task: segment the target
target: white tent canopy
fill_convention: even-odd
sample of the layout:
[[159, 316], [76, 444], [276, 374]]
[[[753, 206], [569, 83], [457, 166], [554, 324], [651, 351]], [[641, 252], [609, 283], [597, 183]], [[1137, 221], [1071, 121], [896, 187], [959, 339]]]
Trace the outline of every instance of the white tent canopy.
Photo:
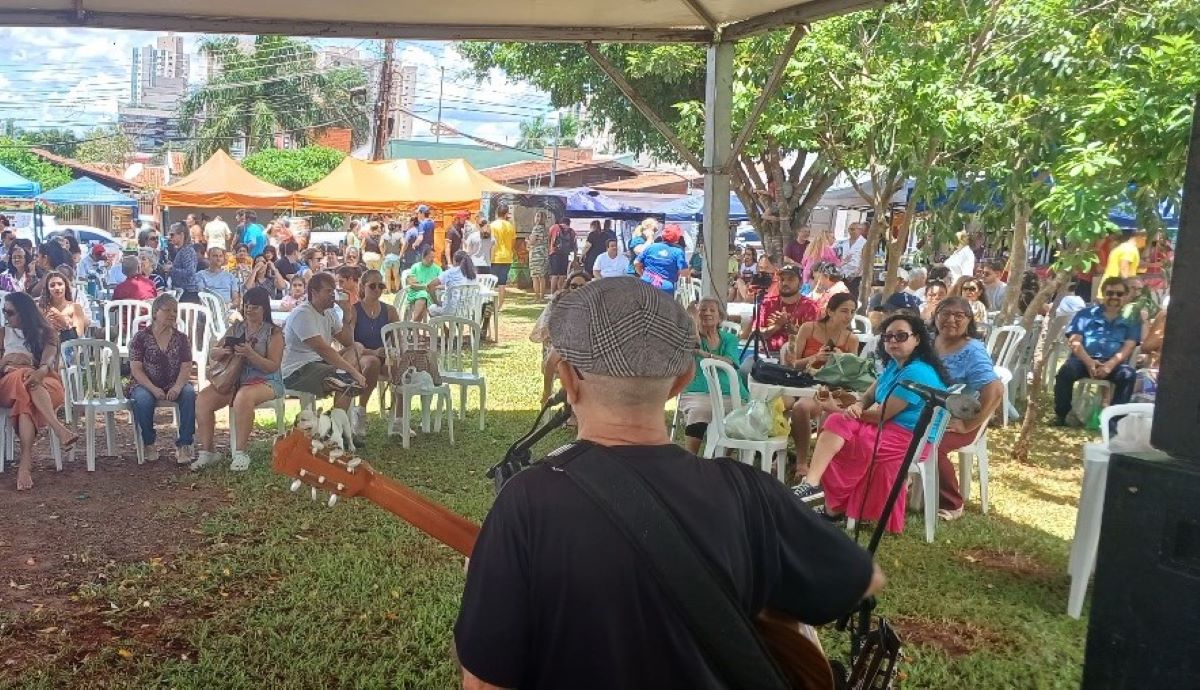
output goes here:
[[503, 0], [485, 3], [474, 0], [447, 0], [435, 3], [412, 0], [355, 0], [333, 3], [322, 0], [210, 0], [201, 3], [170, 0], [5, 0], [0, 1], [0, 24], [12, 26], [84, 26], [105, 28], [226, 33], [277, 33], [293, 35], [409, 38], [433, 40], [609, 41], [691, 42], [701, 43], [735, 39], [767, 29], [807, 22], [875, 4], [869, 0], [584, 0]]

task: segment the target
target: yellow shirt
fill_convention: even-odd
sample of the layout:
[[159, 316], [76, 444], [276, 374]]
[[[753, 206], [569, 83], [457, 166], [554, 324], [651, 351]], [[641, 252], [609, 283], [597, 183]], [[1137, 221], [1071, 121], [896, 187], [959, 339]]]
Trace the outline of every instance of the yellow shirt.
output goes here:
[[492, 259], [493, 264], [511, 264], [514, 259], [514, 248], [516, 236], [516, 228], [512, 222], [498, 217], [489, 226], [495, 242]]
[[1132, 270], [1130, 277], [1137, 276], [1140, 258], [1140, 254], [1134, 238], [1130, 238], [1116, 246], [1109, 254], [1105, 272], [1102, 279], [1097, 286], [1097, 294], [1099, 296], [1103, 280], [1114, 276], [1121, 277], [1121, 262], [1128, 262]]

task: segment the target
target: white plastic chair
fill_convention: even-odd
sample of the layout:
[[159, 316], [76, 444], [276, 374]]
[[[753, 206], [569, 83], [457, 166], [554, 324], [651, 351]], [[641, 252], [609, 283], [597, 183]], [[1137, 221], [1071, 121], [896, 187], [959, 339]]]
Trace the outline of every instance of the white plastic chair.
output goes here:
[[[920, 488], [909, 495], [911, 500], [921, 499], [924, 522], [925, 536], [927, 543], [933, 543], [938, 517], [938, 451], [950, 419], [947, 409], [939, 407], [935, 409], [926, 433], [917, 446], [915, 455], [909, 469], [909, 474], [918, 477], [914, 487]], [[852, 518], [847, 518], [847, 529], [853, 529], [857, 521]]]
[[[396, 384], [389, 381], [380, 383], [392, 389], [392, 407], [388, 419], [388, 436], [394, 435], [399, 424], [403, 447], [408, 448], [412, 431], [411, 422], [411, 407], [414, 398], [420, 398], [422, 405], [422, 431], [427, 434], [430, 430], [432, 398], [437, 397], [437, 407], [433, 425], [434, 432], [440, 432], [443, 414], [447, 417], [450, 445], [454, 446], [454, 418], [451, 388], [445, 381], [431, 392], [414, 386]], [[433, 329], [427, 324], [412, 322], [387, 323], [381, 330], [388, 368], [395, 366], [395, 358], [401, 353], [413, 347], [420, 347], [423, 340], [431, 346], [435, 342]]]
[[[105, 415], [106, 444], [109, 455], [115, 454], [115, 412], [122, 411], [129, 412], [131, 425], [136, 427], [129, 401], [125, 396], [120, 375], [120, 355], [115, 343], [96, 339], [74, 339], [60, 343], [60, 352], [64, 361], [72, 361], [73, 365], [67, 368], [64, 384], [66, 405], [72, 408], [73, 413], [83, 411], [84, 425], [83, 432], [86, 437], [87, 461], [87, 471], [95, 471], [95, 420], [97, 413]], [[140, 434], [134, 433], [140, 446]], [[145, 460], [139, 452], [139, 464]]]
[[1008, 371], [1008, 380], [1004, 387], [1002, 405], [1000, 409], [1001, 425], [1007, 426], [1009, 418], [1011, 382], [1020, 363], [1016, 360], [1022, 352], [1021, 344], [1026, 334], [1025, 329], [1017, 324], [993, 329], [990, 333], [987, 348], [998, 368]]
[[408, 315], [409, 305], [407, 301], [407, 296], [410, 289], [407, 285], [407, 278], [411, 269], [406, 269], [401, 272], [400, 285], [400, 289], [394, 294], [393, 301], [393, 305], [396, 310], [399, 317], [402, 321], [408, 319]]
[[[15, 445], [17, 438], [16, 428], [12, 421], [10, 408], [0, 407], [0, 473], [4, 472], [5, 462], [13, 462], [15, 455]], [[62, 472], [63, 468], [63, 456], [60, 442], [56, 434], [48, 430], [52, 456], [54, 460], [56, 471]], [[71, 449], [71, 455], [73, 460], [74, 449]], [[70, 425], [70, 418], [68, 414], [68, 425]]]
[[476, 280], [479, 286], [487, 290], [494, 291], [496, 290], [498, 283], [498, 276], [490, 274], [478, 274]]
[[[272, 409], [275, 411], [277, 434], [277, 438], [285, 435], [285, 410], [286, 394], [284, 397], [274, 399], [259, 404], [255, 409]], [[237, 446], [237, 419], [230, 406], [228, 415], [229, 443], [231, 455], [239, 450]], [[248, 421], [253, 425], [255, 420], [253, 418]]]
[[138, 330], [135, 326], [138, 318], [144, 316], [148, 318], [151, 312], [151, 304], [145, 301], [135, 300], [116, 300], [105, 303], [103, 311], [104, 321], [104, 339], [115, 344], [120, 357], [129, 358], [129, 343]]
[[211, 322], [212, 318], [206, 306], [189, 303], [178, 303], [176, 327], [187, 336], [191, 345], [193, 363], [196, 365], [198, 387], [207, 384], [206, 370], [213, 338], [211, 329], [204, 322], [206, 318]]
[[700, 282], [691, 278], [681, 278], [676, 286], [675, 297], [676, 301], [682, 306], [686, 308], [700, 300], [702, 296], [702, 287]]
[[[788, 436], [777, 436], [759, 441], [730, 438], [725, 430], [724, 423], [726, 415], [744, 406], [737, 371], [726, 362], [714, 359], [703, 359], [699, 365], [707, 383], [713, 414], [706, 432], [703, 457], [713, 459], [720, 453], [737, 450], [741, 461], [756, 466], [756, 458], [762, 457], [761, 470], [770, 473], [774, 461], [777, 480], [786, 482], [786, 455]], [[722, 376], [730, 385], [729, 407], [727, 410], [720, 382]]]
[[[987, 515], [989, 503], [989, 452], [987, 444], [986, 432], [991, 420], [985, 420], [972, 444], [959, 449], [959, 469], [960, 491], [964, 504], [969, 500], [971, 492], [971, 482], [973, 466], [977, 466], [979, 475], [981, 512]], [[1000, 367], [994, 367], [994, 371], [999, 378], [1002, 385], [1006, 390], [1011, 380], [1011, 373]]]
[[479, 352], [481, 333], [478, 322], [458, 317], [443, 317], [431, 318], [429, 325], [433, 333], [434, 350], [437, 354], [440, 372], [443, 382], [460, 388], [460, 417], [465, 417], [469, 387], [478, 387], [480, 392], [479, 429], [484, 431], [486, 416], [486, 377], [479, 369]]
[[227, 330], [226, 314], [229, 308], [224, 302], [220, 296], [209, 291], [201, 290], [198, 294], [201, 305], [205, 307], [208, 313], [208, 325], [212, 335], [212, 341], [216, 342], [222, 338]]
[[437, 315], [444, 317], [456, 317], [473, 321], [481, 324], [482, 316], [483, 301], [479, 284], [461, 284], [445, 290], [442, 295], [441, 306], [443, 310], [448, 304], [451, 308]]
[[[857, 335], [865, 335], [870, 336], [873, 332], [873, 328], [870, 319], [866, 316], [855, 313], [851, 327], [851, 331]], [[861, 341], [864, 339], [860, 337], [859, 340]]]
[[1074, 536], [1071, 544], [1067, 570], [1071, 580], [1068, 597], [1067, 612], [1070, 617], [1078, 619], [1081, 614], [1089, 580], [1094, 570], [1101, 526], [1110, 454], [1109, 422], [1115, 417], [1130, 415], [1152, 418], [1154, 413], [1154, 403], [1130, 403], [1106, 407], [1100, 414], [1102, 443], [1086, 443], [1083, 450], [1084, 473]]

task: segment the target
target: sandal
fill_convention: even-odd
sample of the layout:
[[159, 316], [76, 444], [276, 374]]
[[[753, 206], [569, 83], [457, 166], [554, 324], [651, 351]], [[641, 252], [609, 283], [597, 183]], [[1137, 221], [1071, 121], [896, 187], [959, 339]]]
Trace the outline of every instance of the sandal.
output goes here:
[[249, 469], [251, 462], [250, 456], [243, 451], [237, 451], [232, 454], [232, 458], [230, 466], [230, 471], [244, 471]]
[[939, 518], [947, 522], [956, 520], [962, 517], [964, 512], [962, 507], [954, 510], [944, 509], [939, 509], [937, 512]]

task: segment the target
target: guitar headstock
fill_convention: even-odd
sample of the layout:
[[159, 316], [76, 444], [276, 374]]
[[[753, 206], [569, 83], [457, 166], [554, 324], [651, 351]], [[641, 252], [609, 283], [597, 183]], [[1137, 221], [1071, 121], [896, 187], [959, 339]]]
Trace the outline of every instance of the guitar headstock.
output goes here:
[[275, 471], [294, 479], [291, 486], [293, 491], [298, 491], [304, 485], [311, 487], [313, 500], [317, 500], [319, 492], [329, 492], [328, 506], [332, 507], [339, 498], [348, 498], [360, 495], [371, 482], [374, 472], [367, 463], [335, 447], [327, 452], [315, 449], [313, 441], [299, 429], [295, 429], [290, 433], [276, 442], [273, 451], [272, 466]]

